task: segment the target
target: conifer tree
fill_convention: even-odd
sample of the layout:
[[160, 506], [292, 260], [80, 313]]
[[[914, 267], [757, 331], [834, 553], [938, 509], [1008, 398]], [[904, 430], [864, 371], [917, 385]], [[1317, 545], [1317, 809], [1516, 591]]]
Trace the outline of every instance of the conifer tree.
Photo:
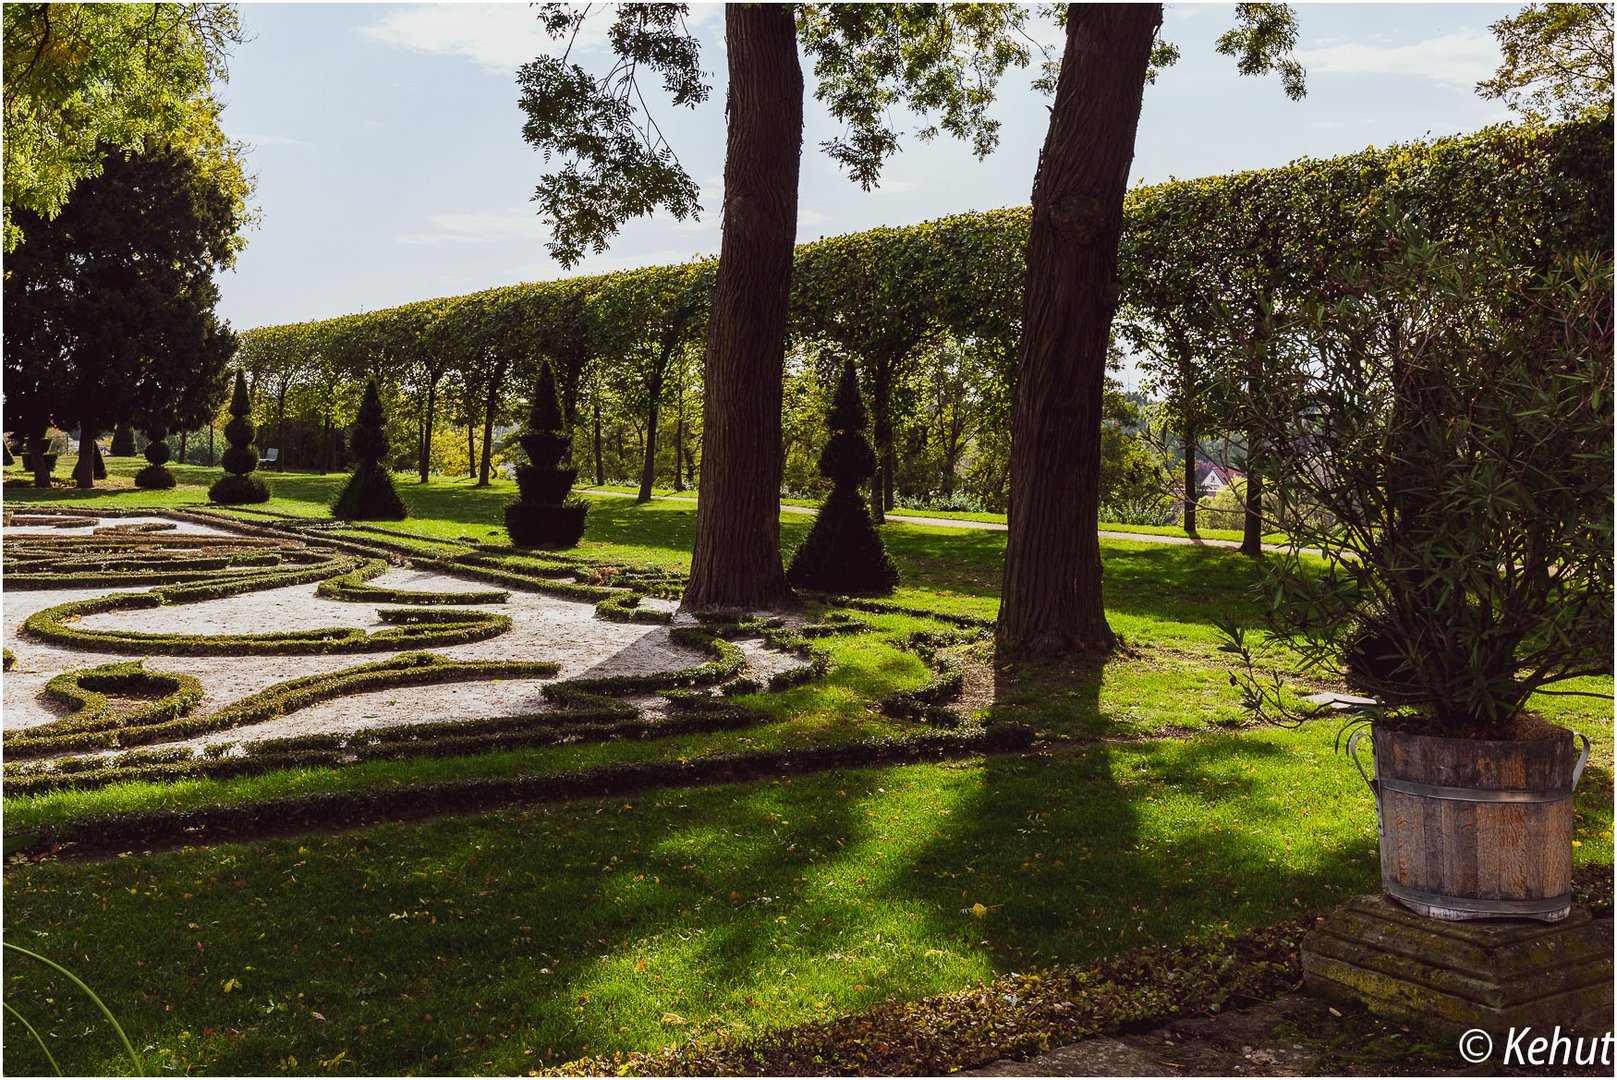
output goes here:
[[386, 460], [390, 448], [386, 430], [386, 422], [376, 381], [370, 379], [349, 435], [349, 448], [358, 460], [353, 473], [332, 507], [333, 517], [346, 520], [402, 520], [408, 516], [408, 511], [397, 492]]
[[134, 432], [132, 426], [126, 423], [115, 427], [109, 450], [110, 456], [125, 457], [131, 457], [136, 453], [134, 439]]
[[174, 473], [165, 466], [172, 456], [166, 441], [166, 428], [153, 427], [146, 430], [148, 441], [144, 454], [149, 464], [138, 472], [134, 478], [136, 486], [143, 489], [172, 489], [177, 483]]
[[860, 395], [854, 364], [850, 358], [844, 365], [828, 419], [830, 436], [819, 458], [819, 472], [833, 481], [833, 490], [820, 509], [810, 532], [793, 556], [787, 575], [793, 587], [836, 593], [877, 594], [890, 592], [898, 581], [898, 571], [884, 547], [859, 485], [875, 474], [876, 456], [865, 430], [868, 418]]
[[232, 419], [225, 425], [224, 433], [230, 445], [221, 456], [221, 465], [227, 474], [210, 487], [209, 496], [213, 502], [225, 504], [265, 503], [271, 496], [270, 486], [264, 478], [255, 474], [258, 464], [258, 452], [252, 442], [255, 430], [251, 417], [251, 403], [244, 374], [238, 370], [230, 408]]
[[505, 509], [506, 525], [513, 544], [519, 547], [570, 547], [576, 545], [583, 534], [589, 505], [569, 495], [578, 470], [561, 464], [570, 449], [570, 441], [564, 431], [554, 375], [549, 364], [542, 366], [526, 428], [519, 439], [529, 463], [517, 467], [516, 476], [520, 497]]

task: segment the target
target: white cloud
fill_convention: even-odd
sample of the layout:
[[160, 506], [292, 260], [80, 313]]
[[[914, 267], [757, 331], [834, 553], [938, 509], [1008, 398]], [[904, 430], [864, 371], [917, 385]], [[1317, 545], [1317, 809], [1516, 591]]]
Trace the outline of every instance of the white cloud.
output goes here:
[[1371, 44], [1348, 42], [1297, 49], [1296, 54], [1310, 74], [1405, 76], [1423, 77], [1445, 85], [1468, 89], [1492, 74], [1501, 60], [1495, 38], [1484, 29], [1464, 29], [1450, 32], [1429, 40], [1403, 45]]
[[400, 243], [418, 245], [438, 245], [468, 243], [487, 243], [511, 241], [541, 241], [549, 239], [550, 231], [546, 223], [535, 213], [523, 211], [512, 211], [503, 213], [431, 215], [428, 220], [433, 231], [400, 234], [395, 239]]
[[[379, 22], [360, 28], [364, 35], [388, 45], [416, 51], [465, 57], [492, 74], [511, 76], [523, 64], [556, 46], [539, 25], [535, 12], [525, 4], [431, 4], [390, 9]], [[590, 24], [602, 24], [598, 33], [604, 41], [604, 20], [587, 20], [585, 34], [597, 33]]]
[[[492, 74], [508, 76], [538, 55], [560, 55], [569, 42], [552, 40], [540, 26], [536, 12], [527, 4], [504, 4], [427, 4], [393, 8], [379, 22], [360, 28], [363, 34], [385, 44], [415, 51], [464, 57]], [[611, 21], [610, 8], [597, 4], [571, 44], [573, 57], [604, 53], [609, 49], [607, 34]], [[694, 4], [685, 24], [694, 33], [707, 26], [722, 26], [722, 4]], [[699, 33], [706, 43], [722, 37], [722, 32]]]

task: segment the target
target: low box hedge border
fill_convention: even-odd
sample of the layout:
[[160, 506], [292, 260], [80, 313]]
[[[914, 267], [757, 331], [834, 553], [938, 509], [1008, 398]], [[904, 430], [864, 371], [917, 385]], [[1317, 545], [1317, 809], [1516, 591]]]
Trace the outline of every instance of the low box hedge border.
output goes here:
[[[7, 759], [18, 759], [62, 752], [58, 742], [62, 737], [95, 733], [121, 727], [140, 727], [167, 722], [191, 712], [204, 697], [200, 680], [185, 674], [147, 671], [139, 660], [107, 664], [60, 674], [50, 680], [41, 693], [45, 699], [75, 710], [68, 715], [42, 725], [4, 733], [3, 746]], [[156, 696], [153, 700], [119, 713], [114, 712], [107, 693], [125, 697]]]
[[618, 795], [657, 788], [736, 782], [794, 773], [954, 759], [989, 752], [1015, 752], [1032, 745], [1033, 731], [1020, 724], [996, 724], [991, 727], [852, 741], [836, 745], [753, 751], [669, 761], [621, 762], [579, 770], [324, 792], [237, 804], [154, 810], [133, 814], [93, 814], [14, 838], [8, 851], [19, 853], [48, 851], [69, 843], [90, 851], [126, 850], [238, 840], [255, 836], [358, 827], [387, 820], [483, 811], [513, 804]]

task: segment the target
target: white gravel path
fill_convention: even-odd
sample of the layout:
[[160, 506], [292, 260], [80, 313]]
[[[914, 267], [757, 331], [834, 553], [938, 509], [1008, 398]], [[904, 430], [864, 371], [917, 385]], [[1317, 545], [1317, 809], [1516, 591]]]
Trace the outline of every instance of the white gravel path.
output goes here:
[[[706, 659], [702, 653], [672, 643], [667, 627], [612, 622], [595, 617], [593, 605], [513, 590], [508, 603], [467, 606], [511, 616], [513, 629], [492, 639], [430, 651], [460, 660], [547, 660], [561, 663], [560, 678], [652, 673], [689, 667]], [[520, 679], [392, 689], [329, 700], [268, 722], [185, 741], [190, 745], [318, 733], [350, 732], [370, 727], [534, 712], [543, 707], [538, 691], [546, 680]], [[196, 634], [253, 633], [336, 626], [382, 629], [375, 604], [324, 600], [311, 584], [259, 591], [198, 603], [85, 617], [84, 628]], [[3, 593], [4, 639], [19, 661], [3, 678], [3, 724], [6, 729], [28, 728], [55, 719], [61, 714], [38, 697], [47, 681], [61, 672], [135, 657], [62, 648], [18, 637], [19, 626], [32, 613], [67, 601], [141, 589], [100, 588], [14, 591]], [[395, 656], [398, 651], [331, 655], [250, 657], [152, 656], [146, 668], [196, 676], [206, 692], [199, 710], [207, 713], [286, 679], [338, 670]], [[381, 587], [442, 591], [487, 590], [489, 584], [436, 571], [393, 569], [370, 582]], [[740, 643], [757, 674], [765, 677], [801, 662], [752, 641]], [[65, 534], [66, 530], [24, 527], [4, 530], [5, 535], [35, 531]], [[674, 602], [647, 598], [644, 607], [673, 610]], [[206, 529], [182, 522], [180, 532]]]

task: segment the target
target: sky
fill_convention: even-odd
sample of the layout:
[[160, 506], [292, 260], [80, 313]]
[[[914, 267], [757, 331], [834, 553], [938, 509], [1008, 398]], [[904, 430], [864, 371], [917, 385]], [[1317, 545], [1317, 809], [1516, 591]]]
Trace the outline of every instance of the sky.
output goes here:
[[[707, 102], [693, 110], [657, 107], [656, 119], [701, 192], [701, 220], [676, 221], [666, 215], [629, 223], [606, 252], [565, 271], [546, 252], [548, 230], [530, 199], [547, 163], [522, 140], [515, 71], [530, 58], [553, 48], [527, 4], [246, 4], [240, 7], [246, 38], [230, 59], [222, 123], [228, 135], [245, 143], [260, 218], [234, 268], [221, 276], [221, 312], [236, 329], [325, 318], [509, 284], [679, 261], [718, 252], [724, 139], [723, 10], [717, 5], [693, 5], [690, 21], [715, 89]], [[1146, 91], [1131, 177], [1144, 183], [1212, 175], [1468, 131], [1510, 119], [1501, 102], [1477, 98], [1473, 86], [1500, 62], [1489, 24], [1519, 9], [1509, 4], [1302, 4], [1297, 55], [1307, 70], [1307, 97], [1287, 100], [1276, 76], [1242, 77], [1213, 44], [1233, 23], [1233, 4], [1168, 4], [1161, 36], [1181, 49], [1182, 59]], [[959, 212], [1026, 204], [1047, 121], [1047, 98], [1029, 88], [1038, 63], [1006, 74], [993, 113], [1003, 124], [998, 149], [982, 162], [947, 135], [927, 144], [907, 136], [876, 190], [864, 193], [818, 147], [840, 129], [813, 99], [809, 71], [798, 242], [883, 225], [907, 225]], [[604, 18], [573, 53], [593, 71], [605, 71]], [[1033, 35], [1059, 52], [1059, 31], [1042, 19]], [[921, 125], [904, 113], [902, 132]]]

